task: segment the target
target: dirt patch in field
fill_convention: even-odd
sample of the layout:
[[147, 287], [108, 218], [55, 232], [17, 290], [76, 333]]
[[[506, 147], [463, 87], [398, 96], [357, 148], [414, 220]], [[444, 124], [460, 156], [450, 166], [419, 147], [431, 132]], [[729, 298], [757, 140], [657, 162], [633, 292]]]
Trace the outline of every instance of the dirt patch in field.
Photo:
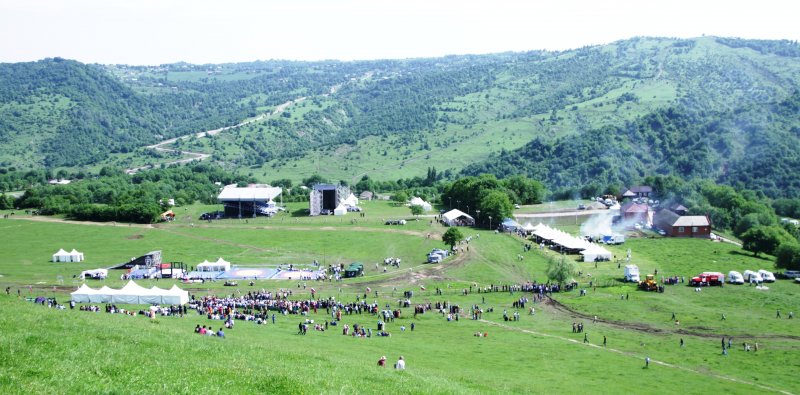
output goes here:
[[135, 235], [131, 235], [126, 237], [126, 239], [133, 240], [139, 239], [143, 239], [144, 237], [145, 236], [141, 234], [137, 234]]
[[[597, 318], [597, 322], [612, 326], [621, 329], [634, 330], [651, 334], [664, 334], [662, 335], [675, 334], [706, 338], [715, 338], [723, 336], [733, 336], [739, 338], [764, 339], [777, 339], [800, 340], [800, 336], [794, 335], [762, 335], [742, 334], [714, 333], [712, 328], [700, 326], [694, 326], [685, 328], [677, 328], [673, 330], [658, 328], [648, 324], [639, 322], [629, 322]], [[559, 313], [566, 314], [578, 319], [589, 321], [593, 320], [595, 316], [578, 312], [555, 300], [547, 296], [541, 304], [542, 308], [550, 309]]]

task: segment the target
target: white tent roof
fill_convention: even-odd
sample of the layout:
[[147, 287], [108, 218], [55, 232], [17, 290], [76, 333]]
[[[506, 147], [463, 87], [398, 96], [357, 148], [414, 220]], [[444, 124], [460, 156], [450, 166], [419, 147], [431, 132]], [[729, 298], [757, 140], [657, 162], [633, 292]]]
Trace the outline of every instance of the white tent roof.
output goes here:
[[71, 255], [82, 254], [79, 252], [75, 249], [73, 249], [70, 253]]
[[453, 209], [453, 210], [447, 212], [443, 214], [442, 213], [443, 220], [444, 219], [449, 222], [454, 220], [460, 217], [464, 216], [474, 220], [471, 216], [457, 209]]
[[52, 255], [57, 256], [67, 256], [71, 255], [64, 250], [64, 249], [59, 249], [59, 251]]
[[88, 302], [95, 303], [147, 304], [183, 304], [189, 301], [188, 291], [184, 291], [174, 285], [171, 289], [167, 290], [161, 289], [157, 287], [145, 288], [130, 280], [122, 289], [117, 290], [104, 286], [98, 290], [93, 289], [84, 284], [77, 290], [71, 294], [73, 301], [84, 303]]
[[247, 187], [241, 188], [234, 186], [229, 186], [224, 188], [218, 196], [218, 201], [269, 201], [280, 195], [283, 189], [276, 187]]
[[358, 205], [359, 201], [357, 197], [352, 193], [350, 193], [350, 195], [342, 202], [345, 206], [349, 206], [353, 207]]
[[522, 228], [523, 230], [528, 231], [533, 231], [537, 228], [534, 226], [529, 222], [522, 226]]
[[223, 258], [219, 257], [217, 261], [215, 263], [218, 265], [230, 265], [230, 262], [224, 260]]
[[432, 209], [432, 205], [419, 197], [414, 197], [409, 201], [409, 205], [413, 206], [415, 205], [422, 206], [424, 210], [428, 211]]

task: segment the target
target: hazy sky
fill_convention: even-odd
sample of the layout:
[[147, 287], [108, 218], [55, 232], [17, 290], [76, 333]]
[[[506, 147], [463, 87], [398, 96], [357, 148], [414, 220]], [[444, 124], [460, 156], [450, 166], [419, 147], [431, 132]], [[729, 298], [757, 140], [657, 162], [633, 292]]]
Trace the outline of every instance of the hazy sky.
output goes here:
[[544, 49], [568, 49], [638, 36], [696, 37], [704, 34], [750, 38], [800, 40], [800, 2], [791, 0], [727, 1], [705, 0], [557, 0], [551, 1], [515, 0], [279, 0], [0, 0], [0, 62], [28, 61], [57, 56], [86, 62], [140, 64], [156, 64], [183, 61], [194, 63], [213, 63], [273, 59], [291, 59], [295, 60], [404, 58]]

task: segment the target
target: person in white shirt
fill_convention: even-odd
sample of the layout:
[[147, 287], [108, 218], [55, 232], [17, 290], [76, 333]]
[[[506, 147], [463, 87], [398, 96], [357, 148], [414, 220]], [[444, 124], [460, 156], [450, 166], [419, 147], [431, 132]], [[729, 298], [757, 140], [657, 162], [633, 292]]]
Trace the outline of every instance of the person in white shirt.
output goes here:
[[403, 357], [401, 355], [395, 365], [395, 369], [400, 370], [405, 370], [405, 362]]

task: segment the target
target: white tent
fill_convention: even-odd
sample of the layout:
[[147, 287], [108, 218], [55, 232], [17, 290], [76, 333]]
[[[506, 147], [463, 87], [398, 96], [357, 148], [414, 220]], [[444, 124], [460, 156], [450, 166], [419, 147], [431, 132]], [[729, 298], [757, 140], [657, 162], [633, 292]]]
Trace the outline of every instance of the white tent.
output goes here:
[[463, 212], [457, 209], [452, 210], [442, 214], [442, 218], [443, 222], [449, 226], [464, 226], [462, 225], [470, 226], [474, 225], [475, 221], [474, 218]]
[[79, 252], [75, 249], [74, 249], [69, 253], [72, 259], [71, 262], [80, 262], [84, 260], [84, 254], [80, 252]]
[[334, 211], [334, 215], [338, 216], [347, 214], [347, 210], [344, 204], [341, 204], [335, 208]]
[[536, 227], [534, 226], [529, 222], [528, 222], [521, 228], [525, 231], [529, 233], [530, 233], [536, 230]]
[[106, 269], [98, 268], [100, 269], [89, 270], [83, 271], [81, 274], [81, 278], [85, 278], [88, 277], [96, 279], [105, 279], [108, 275], [108, 270]]
[[65, 251], [66, 250], [60, 249], [59, 250], [59, 251], [52, 255], [52, 262], [68, 262], [70, 258], [70, 254]]
[[413, 206], [415, 205], [420, 206], [422, 207], [424, 211], [431, 211], [432, 209], [432, 205], [419, 197], [413, 197], [409, 202], [409, 206]]
[[163, 297], [163, 303], [172, 305], [175, 304], [180, 305], [185, 304], [189, 302], [189, 295], [187, 291], [180, 289], [177, 285], [173, 285], [167, 292]]
[[98, 290], [93, 289], [84, 284], [77, 290], [71, 294], [71, 300], [80, 303], [106, 303], [129, 304], [183, 304], [188, 303], [189, 299], [188, 292], [181, 289], [174, 285], [171, 289], [167, 290], [161, 289], [155, 286], [149, 289], [142, 287], [131, 280], [122, 289], [116, 290], [105, 286]]
[[208, 262], [207, 260], [197, 265], [196, 270], [199, 272], [217, 272], [230, 270], [230, 262], [225, 261], [221, 256], [216, 262]]
[[353, 194], [351, 192], [350, 195], [345, 199], [342, 202], [343, 205], [349, 207], [354, 207], [358, 206], [359, 202], [358, 198]]
[[66, 252], [64, 249], [59, 249], [59, 251], [52, 255], [52, 262], [80, 262], [84, 260], [84, 254], [74, 249], [70, 252]]
[[71, 300], [80, 303], [86, 303], [90, 302], [90, 294], [97, 291], [93, 289], [84, 284], [83, 284], [77, 290], [71, 293]]

